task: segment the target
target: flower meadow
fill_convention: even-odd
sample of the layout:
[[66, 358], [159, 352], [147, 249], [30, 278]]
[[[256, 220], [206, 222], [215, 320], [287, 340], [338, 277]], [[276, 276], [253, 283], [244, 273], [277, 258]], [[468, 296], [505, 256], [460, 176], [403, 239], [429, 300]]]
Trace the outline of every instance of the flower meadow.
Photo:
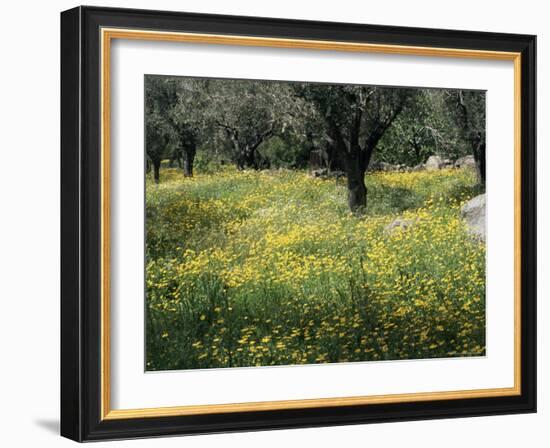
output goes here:
[[[479, 192], [473, 172], [466, 170], [367, 173], [367, 210], [361, 217], [350, 213], [347, 205], [345, 179], [313, 179], [307, 172], [286, 170], [240, 171], [226, 166], [221, 171], [187, 178], [177, 169], [163, 168], [160, 185], [147, 178], [146, 192], [146, 370], [190, 369], [475, 356], [485, 355], [485, 244], [469, 236], [460, 214], [460, 206]], [[397, 217], [410, 223], [407, 227], [387, 228]]]

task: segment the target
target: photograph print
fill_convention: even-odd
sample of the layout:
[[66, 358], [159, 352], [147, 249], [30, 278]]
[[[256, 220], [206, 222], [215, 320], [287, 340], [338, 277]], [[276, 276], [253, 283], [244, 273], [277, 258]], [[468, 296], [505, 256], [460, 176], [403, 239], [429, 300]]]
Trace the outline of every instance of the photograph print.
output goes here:
[[256, 80], [198, 78], [145, 75], [145, 211], [146, 371], [151, 371], [339, 363], [486, 356], [485, 264], [486, 254], [485, 193], [486, 91]]

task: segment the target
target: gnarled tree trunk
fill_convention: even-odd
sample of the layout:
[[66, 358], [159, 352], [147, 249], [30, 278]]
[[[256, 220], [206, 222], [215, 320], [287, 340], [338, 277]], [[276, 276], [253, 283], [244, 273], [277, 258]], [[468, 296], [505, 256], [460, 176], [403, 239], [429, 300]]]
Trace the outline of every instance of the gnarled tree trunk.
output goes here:
[[154, 162], [153, 163], [154, 181], [157, 185], [159, 183], [160, 179], [160, 169], [161, 161], [160, 159], [156, 159], [152, 161]]
[[348, 204], [351, 211], [355, 213], [362, 212], [366, 208], [367, 202], [367, 189], [365, 183], [365, 170], [356, 164], [355, 167], [348, 167], [346, 171], [347, 177], [348, 199]]
[[369, 147], [365, 148], [361, 148], [357, 142], [350, 146], [349, 150], [345, 152], [345, 169], [347, 178], [348, 198], [348, 203], [350, 210], [354, 213], [363, 213], [367, 205], [367, 190], [365, 182], [365, 174], [374, 148]]
[[477, 165], [478, 178], [481, 185], [485, 186], [486, 176], [486, 146], [484, 138], [481, 136], [477, 136], [472, 143], [473, 154]]
[[197, 146], [194, 145], [187, 147], [184, 153], [184, 162], [183, 166], [184, 174], [185, 177], [192, 177], [193, 175], [193, 165], [196, 152], [196, 147]]

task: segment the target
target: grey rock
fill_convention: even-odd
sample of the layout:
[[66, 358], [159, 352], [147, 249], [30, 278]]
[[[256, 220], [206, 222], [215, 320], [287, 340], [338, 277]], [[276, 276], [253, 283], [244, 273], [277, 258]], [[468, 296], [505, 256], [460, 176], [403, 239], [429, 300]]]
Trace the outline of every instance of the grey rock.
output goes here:
[[373, 172], [377, 171], [392, 172], [409, 172], [413, 169], [405, 164], [393, 164], [380, 161], [376, 161], [378, 162], [373, 162], [369, 165], [368, 170]]
[[346, 176], [345, 172], [336, 170], [332, 171], [331, 170], [328, 174], [329, 177], [332, 177], [337, 179], [341, 178], [346, 177]]
[[395, 171], [399, 168], [397, 167], [399, 166], [384, 162], [380, 162], [380, 170], [385, 171]]
[[326, 177], [328, 174], [328, 169], [326, 168], [320, 168], [322, 169], [317, 169], [312, 171], [311, 174], [312, 177]]
[[311, 172], [311, 176], [315, 178], [322, 178], [326, 179], [329, 178], [333, 178], [338, 179], [346, 176], [345, 172], [336, 170], [332, 171], [326, 168], [325, 168], [314, 170]]
[[475, 171], [477, 171], [477, 165], [475, 159], [473, 155], [467, 155], [469, 156], [462, 157], [456, 160], [455, 164], [453, 165], [457, 168], [466, 168], [471, 169]]
[[380, 171], [381, 169], [381, 162], [377, 161], [375, 161], [370, 163], [367, 169], [367, 171], [372, 172]]
[[414, 224], [414, 220], [409, 220], [399, 217], [393, 221], [389, 224], [384, 227], [384, 233], [386, 234], [390, 234], [397, 230], [405, 231], [406, 230]]
[[483, 241], [486, 241], [486, 196], [484, 193], [473, 198], [462, 206], [461, 211], [461, 215], [467, 225], [469, 234]]
[[425, 164], [425, 169], [429, 171], [438, 170], [442, 169], [444, 166], [444, 162], [442, 158], [436, 155], [431, 155], [428, 159]]

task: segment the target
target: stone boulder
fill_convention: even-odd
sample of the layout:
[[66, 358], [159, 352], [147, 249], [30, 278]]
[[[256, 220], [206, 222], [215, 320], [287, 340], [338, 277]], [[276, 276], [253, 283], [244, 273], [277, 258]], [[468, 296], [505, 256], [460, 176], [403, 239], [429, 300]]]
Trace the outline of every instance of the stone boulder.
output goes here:
[[372, 172], [381, 171], [381, 162], [377, 161], [372, 161], [367, 168], [367, 171]]
[[311, 177], [318, 178], [328, 179], [329, 178], [333, 178], [337, 179], [342, 178], [346, 176], [345, 172], [336, 170], [332, 171], [326, 168], [320, 168], [322, 169], [313, 170], [311, 173]]
[[485, 241], [486, 239], [486, 196], [484, 193], [473, 198], [462, 206], [461, 211], [461, 215], [467, 225], [469, 234], [478, 239]]
[[338, 179], [346, 177], [346, 173], [342, 171], [336, 170], [329, 172], [329, 177], [335, 178]]
[[425, 169], [429, 171], [438, 170], [442, 169], [444, 166], [444, 162], [442, 158], [436, 155], [431, 155], [427, 160], [425, 164]]
[[384, 233], [386, 234], [390, 234], [397, 230], [404, 231], [406, 230], [414, 224], [414, 220], [408, 220], [401, 217], [398, 217], [393, 221], [389, 224], [384, 227]]
[[322, 177], [320, 178], [327, 177], [328, 175], [328, 169], [326, 168], [319, 168], [321, 169], [312, 170], [311, 172], [311, 176], [315, 178], [317, 178]]
[[398, 165], [394, 165], [389, 163], [384, 162], [380, 162], [379, 165], [381, 171], [387, 171], [385, 172], [393, 171], [397, 171], [398, 169]]
[[467, 155], [469, 156], [462, 157], [456, 160], [456, 161], [454, 165], [456, 168], [464, 168], [471, 169], [477, 172], [477, 165], [475, 159], [473, 155]]

